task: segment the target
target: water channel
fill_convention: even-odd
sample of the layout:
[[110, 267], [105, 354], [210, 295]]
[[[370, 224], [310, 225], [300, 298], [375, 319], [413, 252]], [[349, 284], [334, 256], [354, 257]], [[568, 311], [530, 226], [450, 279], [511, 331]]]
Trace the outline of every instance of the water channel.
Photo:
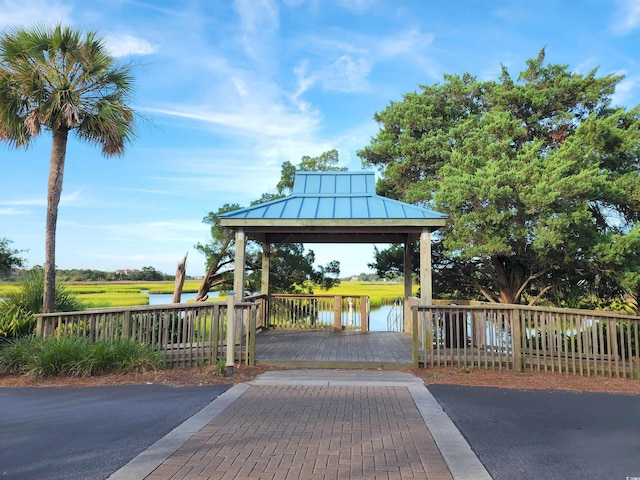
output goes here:
[[[387, 317], [393, 306], [383, 306], [370, 312], [369, 323], [369, 331], [387, 331]], [[168, 304], [172, 302], [173, 294], [148, 294], [149, 300], [149, 305], [157, 305]], [[181, 302], [187, 302], [195, 298], [196, 293], [183, 293], [181, 297]], [[218, 296], [218, 292], [210, 292], [208, 296], [213, 297]], [[146, 291], [142, 291], [142, 293], [147, 293]]]

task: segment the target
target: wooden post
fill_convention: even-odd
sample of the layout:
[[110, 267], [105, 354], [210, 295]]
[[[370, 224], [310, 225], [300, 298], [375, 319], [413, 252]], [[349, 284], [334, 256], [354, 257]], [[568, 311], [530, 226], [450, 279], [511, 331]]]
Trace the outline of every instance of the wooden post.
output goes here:
[[36, 337], [42, 337], [44, 336], [43, 323], [43, 317], [40, 315], [37, 316], [36, 333]]
[[270, 290], [269, 286], [270, 266], [271, 249], [269, 244], [263, 241], [262, 246], [263, 253], [262, 260], [261, 287], [261, 294], [266, 295], [267, 298], [262, 301], [262, 310], [261, 314], [263, 319], [260, 326], [265, 327], [269, 324], [269, 315], [270, 301], [269, 294]]
[[227, 301], [227, 321], [226, 344], [226, 361], [225, 376], [229, 377], [233, 375], [233, 369], [235, 361], [235, 334], [234, 330], [235, 324], [235, 295], [232, 291], [228, 296]]
[[245, 276], [246, 243], [246, 237], [242, 228], [239, 228], [235, 234], [235, 260], [234, 283], [234, 291], [238, 302], [242, 302], [244, 298]]
[[255, 357], [255, 346], [257, 326], [257, 305], [252, 305], [250, 309], [249, 330], [248, 328], [249, 342], [248, 355], [247, 364], [251, 365], [255, 365], [256, 362]]
[[334, 296], [334, 330], [342, 330], [342, 320], [341, 316], [342, 312], [341, 308], [342, 306], [342, 296]]
[[412, 255], [411, 242], [408, 234], [404, 246], [404, 292], [405, 300], [412, 295]]
[[519, 372], [521, 372], [523, 368], [522, 355], [522, 331], [521, 326], [520, 311], [517, 307], [512, 310], [512, 318], [511, 322], [512, 326], [512, 345], [514, 364], [514, 369]]
[[360, 308], [361, 328], [361, 332], [369, 332], [369, 321], [368, 300], [368, 296], [360, 296]]
[[263, 241], [262, 246], [263, 253], [262, 258], [261, 286], [261, 294], [265, 295], [269, 295], [269, 285], [270, 253], [271, 253], [269, 244]]
[[[408, 326], [412, 324], [409, 298], [412, 296], [412, 268], [413, 270], [412, 261], [412, 244], [410, 235], [407, 235], [404, 246], [404, 300], [403, 304], [404, 326]], [[402, 330], [406, 330], [406, 328]]]
[[419, 343], [418, 312], [418, 307], [414, 305], [411, 309], [412, 313], [412, 327], [413, 331], [412, 335], [413, 345], [412, 355], [413, 359], [413, 364], [414, 368], [419, 368]]
[[123, 315], [122, 336], [125, 339], [129, 339], [131, 335], [131, 312], [130, 310], [126, 310]]
[[432, 305], [432, 269], [431, 236], [431, 230], [428, 228], [424, 228], [420, 238], [420, 273], [421, 295], [422, 304]]

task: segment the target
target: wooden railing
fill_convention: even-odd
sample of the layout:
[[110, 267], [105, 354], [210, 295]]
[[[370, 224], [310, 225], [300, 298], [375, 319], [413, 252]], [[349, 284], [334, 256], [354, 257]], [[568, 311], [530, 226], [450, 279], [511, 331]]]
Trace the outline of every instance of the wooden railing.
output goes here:
[[615, 377], [640, 378], [640, 317], [616, 314], [611, 312], [531, 307], [515, 305], [487, 304], [480, 306], [428, 306], [422, 305], [412, 306], [414, 347], [413, 348], [414, 366], [445, 366], [449, 365], [495, 369], [514, 369], [520, 371], [547, 371], [589, 376], [596, 375]]
[[309, 295], [291, 295], [277, 294], [270, 296], [268, 322], [268, 327], [278, 329], [324, 329], [368, 331], [369, 317], [369, 296], [359, 296]]
[[[37, 316], [36, 336], [49, 336], [76, 335], [96, 340], [101, 339], [115, 340], [121, 338], [128, 338], [147, 345], [163, 353], [165, 364], [179, 366], [194, 366], [204, 364], [213, 364], [226, 358], [226, 325], [229, 302], [198, 302], [166, 305], [92, 309], [86, 311], [42, 314]], [[262, 302], [245, 302], [233, 304], [235, 335], [234, 357], [238, 362], [255, 363], [255, 339], [256, 325], [259, 309], [263, 309]]]

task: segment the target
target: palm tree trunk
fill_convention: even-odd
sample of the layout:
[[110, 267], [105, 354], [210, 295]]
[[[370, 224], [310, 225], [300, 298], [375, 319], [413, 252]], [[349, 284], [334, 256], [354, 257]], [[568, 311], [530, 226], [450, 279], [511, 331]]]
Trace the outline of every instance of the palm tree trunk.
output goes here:
[[58, 209], [62, 191], [64, 167], [68, 134], [68, 129], [60, 128], [53, 131], [53, 137], [48, 185], [45, 250], [44, 287], [43, 313], [51, 313], [54, 311], [55, 295], [55, 279], [56, 273], [55, 252], [56, 232]]

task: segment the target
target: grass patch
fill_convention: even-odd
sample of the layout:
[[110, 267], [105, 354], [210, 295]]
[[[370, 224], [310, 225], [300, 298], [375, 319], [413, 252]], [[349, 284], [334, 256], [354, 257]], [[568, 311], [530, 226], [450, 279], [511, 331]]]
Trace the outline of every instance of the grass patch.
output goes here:
[[[78, 282], [68, 284], [68, 288], [71, 293], [75, 294], [86, 308], [118, 307], [129, 306], [148, 305], [148, 296], [140, 292], [145, 290], [152, 294], [169, 294], [173, 293], [174, 287], [174, 282]], [[201, 281], [186, 281], [183, 287], [183, 293], [194, 293], [198, 291]]]
[[120, 307], [129, 306], [148, 305], [149, 300], [148, 296], [140, 293], [133, 294], [121, 294], [94, 293], [88, 294], [78, 295], [78, 298], [86, 308]]
[[[339, 295], [370, 296], [370, 308], [377, 308], [384, 305], [391, 305], [398, 296], [404, 297], [404, 284], [393, 282], [359, 282], [343, 281], [338, 285], [326, 291], [322, 291], [316, 290], [316, 293]], [[419, 286], [413, 285], [413, 295], [417, 294]]]
[[5, 298], [9, 296], [12, 292], [16, 292], [20, 290], [20, 285], [17, 283], [0, 283], [0, 298]]
[[[148, 296], [140, 292], [146, 290], [151, 294], [173, 294], [174, 282], [73, 282], [65, 285], [69, 292], [75, 295], [85, 308], [118, 307], [144, 305], [148, 305]], [[315, 287], [316, 294], [348, 295], [355, 296], [365, 295], [370, 297], [371, 308], [377, 308], [383, 305], [391, 305], [397, 297], [404, 295], [404, 283], [388, 282], [360, 282], [342, 281], [339, 285], [325, 291]], [[183, 293], [194, 293], [198, 291], [201, 281], [187, 280], [183, 288]], [[5, 293], [20, 288], [17, 284], [6, 283], [0, 285], [0, 298], [9, 296]], [[226, 294], [222, 291], [219, 298], [209, 297], [213, 301], [225, 301]], [[412, 293], [416, 294], [419, 287], [414, 285]]]
[[82, 337], [75, 336], [42, 338], [31, 336], [4, 342], [0, 350], [0, 374], [26, 374], [37, 377], [56, 375], [81, 376], [90, 376], [113, 372], [122, 373], [136, 372], [144, 369], [157, 368], [162, 360], [160, 354], [147, 346], [127, 339], [112, 341], [103, 340], [94, 342]]

